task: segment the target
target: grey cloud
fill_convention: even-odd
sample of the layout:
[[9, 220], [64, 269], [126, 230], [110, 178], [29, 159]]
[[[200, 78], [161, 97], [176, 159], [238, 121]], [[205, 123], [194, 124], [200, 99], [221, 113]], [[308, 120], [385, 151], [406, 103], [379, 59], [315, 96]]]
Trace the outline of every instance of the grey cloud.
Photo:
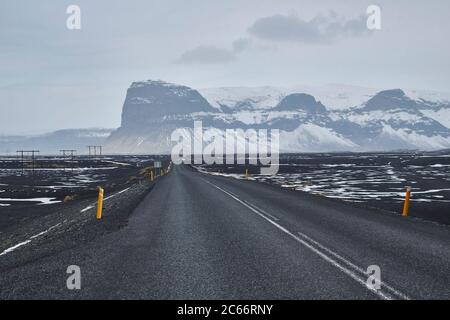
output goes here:
[[[248, 30], [253, 37], [266, 40], [277, 41], [287, 41], [305, 43], [331, 43], [337, 38], [358, 36], [369, 33], [366, 26], [366, 19], [363, 15], [354, 19], [345, 19], [338, 16], [335, 12], [331, 11], [326, 15], [319, 15], [308, 21], [303, 20], [294, 14], [288, 15], [275, 15], [258, 19], [254, 23]], [[232, 48], [230, 49], [207, 45], [202, 45], [183, 53], [176, 62], [183, 64], [214, 64], [227, 63], [236, 59], [239, 54], [249, 49], [252, 45], [252, 40], [249, 36], [244, 38], [239, 38], [232, 42]]]
[[258, 19], [254, 23], [248, 30], [250, 34], [257, 38], [266, 40], [277, 41], [286, 41], [304, 43], [329, 43], [339, 38], [359, 36], [365, 34], [369, 34], [366, 24], [366, 17], [362, 15], [356, 18], [350, 19], [339, 17], [335, 12], [331, 12], [326, 15], [320, 15], [308, 21], [302, 19], [295, 14], [287, 15], [275, 15]]
[[250, 47], [252, 43], [252, 40], [248, 38], [240, 38], [232, 42], [233, 50], [235, 53], [239, 53], [244, 51]]
[[234, 52], [230, 50], [224, 48], [220, 48], [215, 46], [199, 46], [183, 53], [180, 57], [177, 62], [184, 64], [208, 64], [227, 63], [232, 61], [236, 58]]
[[232, 42], [232, 48], [231, 50], [224, 48], [208, 45], [203, 45], [187, 51], [183, 53], [177, 61], [178, 63], [187, 64], [206, 64], [227, 63], [236, 59], [237, 55], [242, 52], [250, 48], [252, 41], [250, 38], [240, 38]]

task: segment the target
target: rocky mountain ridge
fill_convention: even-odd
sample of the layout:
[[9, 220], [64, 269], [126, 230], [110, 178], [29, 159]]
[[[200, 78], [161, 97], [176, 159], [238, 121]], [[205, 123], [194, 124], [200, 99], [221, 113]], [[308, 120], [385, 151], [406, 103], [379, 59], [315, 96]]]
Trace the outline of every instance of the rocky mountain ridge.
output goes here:
[[[170, 133], [177, 128], [192, 128], [194, 120], [201, 120], [204, 128], [279, 129], [282, 137], [280, 147], [282, 152], [337, 151], [383, 151], [405, 149], [436, 150], [450, 147], [450, 128], [447, 121], [440, 119], [439, 114], [450, 109], [450, 104], [439, 95], [439, 100], [431, 101], [424, 98], [411, 98], [401, 89], [386, 90], [367, 95], [367, 100], [359, 104], [345, 108], [330, 108], [314, 96], [306, 92], [295, 92], [284, 95], [267, 86], [268, 98], [261, 93], [257, 99], [255, 95], [245, 96], [242, 88], [233, 88], [223, 89], [226, 97], [220, 98], [216, 89], [213, 99], [209, 93], [209, 101], [196, 90], [188, 87], [164, 82], [150, 80], [133, 83], [127, 93], [122, 116], [122, 126], [107, 139], [107, 148], [110, 152], [153, 153], [170, 152], [171, 146]], [[343, 95], [348, 101], [357, 101], [349, 95], [349, 87]], [[232, 90], [237, 90], [240, 101], [230, 97]], [[361, 89], [355, 94], [361, 100]], [[337, 92], [334, 97], [340, 97]]]

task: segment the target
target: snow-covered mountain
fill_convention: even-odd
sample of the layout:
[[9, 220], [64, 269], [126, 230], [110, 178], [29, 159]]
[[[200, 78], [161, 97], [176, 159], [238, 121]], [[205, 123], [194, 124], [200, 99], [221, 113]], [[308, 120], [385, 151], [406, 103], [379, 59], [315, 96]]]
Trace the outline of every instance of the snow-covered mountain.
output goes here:
[[281, 87], [257, 87], [253, 88], [237, 87], [202, 89], [198, 91], [189, 87], [165, 82], [148, 80], [133, 83], [127, 91], [122, 113], [121, 127], [117, 129], [69, 129], [36, 136], [0, 136], [0, 153], [14, 154], [17, 149], [40, 149], [42, 153], [58, 153], [59, 149], [78, 149], [80, 153], [86, 152], [86, 145], [105, 145], [104, 153], [170, 153], [173, 145], [170, 138], [173, 131], [180, 128], [193, 128], [194, 120], [201, 120], [204, 128], [231, 129], [280, 129], [280, 152], [380, 151], [406, 149], [433, 150], [450, 148], [450, 94], [428, 91], [381, 90], [342, 85]]
[[[277, 105], [283, 98], [292, 93], [306, 93], [313, 96], [327, 107], [328, 110], [344, 110], [354, 107], [361, 106], [377, 93], [383, 90], [378, 88], [368, 88], [356, 86], [333, 84], [319, 86], [302, 85], [289, 87], [275, 87], [271, 86], [255, 87], [225, 87], [198, 89], [199, 93], [209, 101], [212, 106], [218, 109], [224, 108], [225, 110], [232, 109], [245, 109], [249, 110], [262, 109], [270, 109]], [[407, 96], [415, 100], [424, 100], [440, 104], [448, 104], [450, 100], [450, 93], [421, 90], [404, 90]]]
[[281, 151], [287, 152], [336, 151], [357, 151], [407, 149], [417, 149], [428, 150], [450, 148], [450, 94], [425, 91], [379, 90], [348, 86], [331, 85], [322, 87], [300, 86], [289, 88], [264, 87], [252, 88], [218, 88], [197, 90], [184, 86], [158, 81], [134, 82], [127, 92], [122, 115], [122, 126], [110, 135], [106, 144], [106, 150], [110, 152], [127, 153], [155, 153], [170, 152], [172, 144], [170, 140], [171, 133], [178, 128], [192, 128], [194, 120], [202, 120], [204, 128], [280, 129], [281, 133]]
[[400, 89], [380, 91], [360, 107], [345, 111], [330, 113], [333, 120], [332, 127], [338, 132], [344, 135], [363, 148], [369, 150], [416, 149], [429, 150], [447, 148], [449, 143], [450, 129], [444, 124], [426, 115], [426, 112], [444, 109], [450, 111], [450, 104], [439, 104], [435, 102], [411, 99]]
[[274, 87], [267, 86], [261, 87], [227, 87], [200, 89], [199, 92], [210, 102], [212, 106], [218, 109], [227, 110], [245, 109], [249, 110], [262, 109], [270, 109], [277, 105], [282, 99], [291, 94], [296, 93], [306, 93], [313, 96], [324, 104], [330, 110], [339, 110], [361, 105], [380, 90], [354, 86], [332, 84], [324, 86], [312, 86]]

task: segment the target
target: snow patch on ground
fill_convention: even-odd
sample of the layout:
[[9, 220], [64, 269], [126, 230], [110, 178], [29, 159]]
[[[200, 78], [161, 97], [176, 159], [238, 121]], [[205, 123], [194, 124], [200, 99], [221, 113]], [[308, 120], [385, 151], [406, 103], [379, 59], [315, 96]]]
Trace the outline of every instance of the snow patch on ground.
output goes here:
[[58, 203], [62, 202], [53, 197], [44, 197], [42, 198], [30, 198], [26, 199], [8, 198], [0, 198], [0, 202], [38, 202], [42, 205], [45, 205]]

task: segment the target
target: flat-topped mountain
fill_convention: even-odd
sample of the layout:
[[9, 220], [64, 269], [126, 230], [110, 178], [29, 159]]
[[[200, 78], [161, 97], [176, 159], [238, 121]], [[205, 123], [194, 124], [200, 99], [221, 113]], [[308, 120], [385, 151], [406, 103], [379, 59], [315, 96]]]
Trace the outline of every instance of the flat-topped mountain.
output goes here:
[[147, 125], [151, 123], [155, 120], [165, 116], [189, 114], [196, 112], [211, 112], [215, 111], [208, 102], [195, 90], [188, 87], [173, 84], [161, 81], [157, 81], [147, 80], [149, 81], [134, 82], [127, 91], [122, 114], [122, 122], [121, 127], [131, 127]]

